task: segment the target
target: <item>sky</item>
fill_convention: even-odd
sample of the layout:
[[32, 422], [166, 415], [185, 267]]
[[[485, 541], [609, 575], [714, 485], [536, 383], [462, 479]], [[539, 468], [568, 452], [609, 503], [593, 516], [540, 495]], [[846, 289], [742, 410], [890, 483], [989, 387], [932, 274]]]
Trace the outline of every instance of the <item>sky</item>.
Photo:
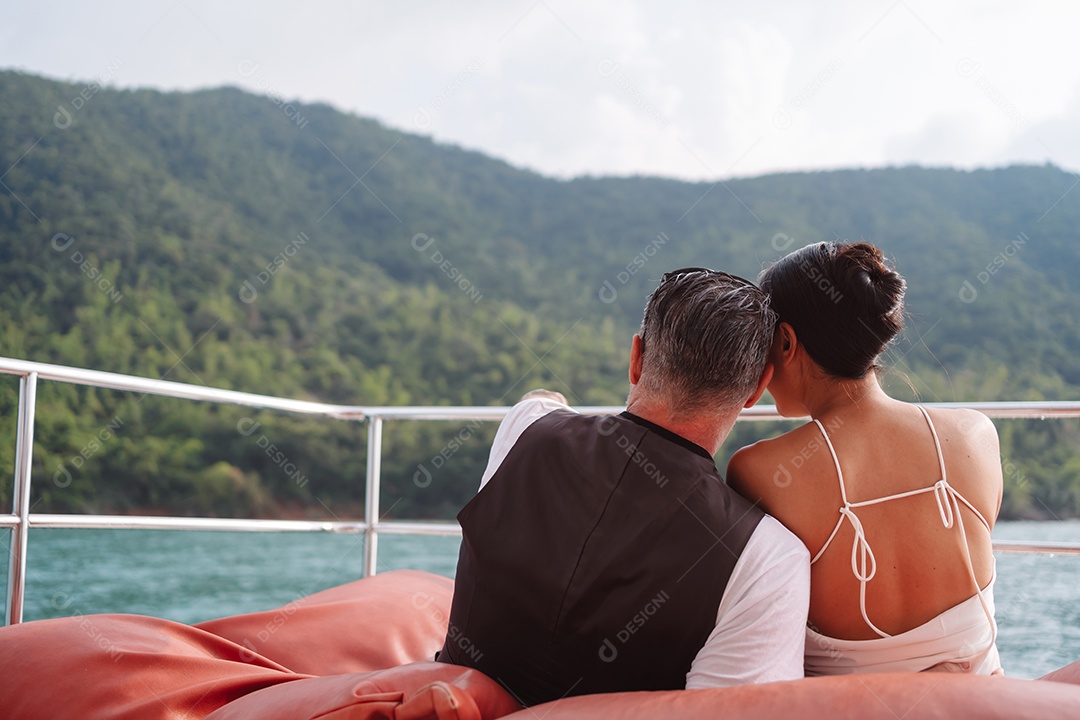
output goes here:
[[774, 0], [697, 3], [649, 0], [600, 3], [589, 0], [480, 0], [468, 3], [395, 0], [390, 2], [150, 0], [132, 1], [0, 0], [0, 67], [77, 83], [179, 90], [232, 86], [275, 97], [325, 103], [401, 130], [472, 149], [549, 176], [644, 175], [700, 180], [840, 168], [919, 165], [972, 168], [1048, 162], [1072, 171], [1080, 169], [1080, 2], [937, 0]]

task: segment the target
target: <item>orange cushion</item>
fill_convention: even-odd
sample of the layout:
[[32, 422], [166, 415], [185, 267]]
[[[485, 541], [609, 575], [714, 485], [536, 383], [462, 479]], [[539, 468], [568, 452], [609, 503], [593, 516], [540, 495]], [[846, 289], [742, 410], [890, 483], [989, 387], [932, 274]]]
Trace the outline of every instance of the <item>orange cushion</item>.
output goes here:
[[369, 577], [313, 594], [276, 609], [204, 622], [194, 626], [232, 641], [242, 647], [236, 658], [242, 661], [256, 655], [269, 658], [295, 672], [321, 676], [371, 671], [432, 659], [442, 645], [447, 629], [453, 580], [422, 571], [399, 570]]
[[91, 615], [29, 622], [0, 629], [0, 716], [22, 720], [56, 720], [63, 717], [84, 720], [174, 720], [178, 717], [199, 718], [249, 693], [306, 676], [293, 674], [276, 663], [255, 655], [246, 664], [232, 660], [242, 648], [215, 635], [175, 622], [134, 615]]
[[507, 720], [577, 720], [588, 717], [651, 720], [658, 718], [748, 720], [793, 717], [803, 720], [828, 720], [880, 718], [884, 720], [904, 720], [975, 718], [1010, 720], [1076, 720], [1080, 715], [1080, 688], [1062, 684], [1020, 679], [941, 673], [870, 674], [812, 678], [794, 681], [703, 690], [620, 693], [572, 697], [539, 705], [507, 716]]
[[1080, 662], [1045, 677], [1053, 682], [947, 674], [904, 674], [834, 677], [711, 690], [621, 693], [569, 698], [520, 711], [512, 697], [481, 672], [426, 661], [442, 643], [452, 589], [452, 581], [426, 573], [399, 570], [334, 588], [276, 610], [203, 623], [202, 629], [155, 618], [126, 615], [96, 615], [37, 621], [0, 629], [0, 715], [21, 720], [51, 720], [68, 717], [84, 720], [261, 720], [440, 719], [487, 720], [506, 715], [517, 720], [559, 720], [582, 717], [667, 718], [762, 718], [794, 715], [803, 720], [818, 718], [1071, 718], [1080, 717], [1080, 686]]
[[1080, 661], [1076, 661], [1064, 667], [1054, 671], [1039, 679], [1043, 680], [1080, 685]]
[[369, 673], [303, 679], [254, 692], [212, 713], [205, 720], [303, 720], [307, 718], [333, 718], [337, 720], [368, 718], [393, 718], [397, 720], [425, 720], [432, 717], [441, 720], [493, 720], [520, 709], [520, 705], [499, 685], [476, 670], [441, 663], [425, 662]]

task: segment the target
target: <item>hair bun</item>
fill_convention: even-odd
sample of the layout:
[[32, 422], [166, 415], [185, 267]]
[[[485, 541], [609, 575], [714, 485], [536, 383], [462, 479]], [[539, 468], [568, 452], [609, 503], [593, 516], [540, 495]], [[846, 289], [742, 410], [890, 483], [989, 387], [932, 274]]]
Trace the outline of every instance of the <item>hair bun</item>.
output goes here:
[[821, 242], [806, 246], [789, 254], [762, 272], [760, 281], [780, 319], [792, 326], [811, 359], [831, 375], [847, 378], [860, 378], [876, 366], [877, 360], [887, 345], [903, 327], [903, 302], [906, 285], [902, 277], [887, 265], [880, 250], [868, 243]]
[[838, 265], [844, 287], [841, 292], [850, 292], [857, 303], [869, 310], [872, 316], [888, 315], [902, 310], [906, 284], [903, 278], [886, 264], [883, 254], [877, 247], [865, 242], [852, 243], [854, 244], [836, 246]]

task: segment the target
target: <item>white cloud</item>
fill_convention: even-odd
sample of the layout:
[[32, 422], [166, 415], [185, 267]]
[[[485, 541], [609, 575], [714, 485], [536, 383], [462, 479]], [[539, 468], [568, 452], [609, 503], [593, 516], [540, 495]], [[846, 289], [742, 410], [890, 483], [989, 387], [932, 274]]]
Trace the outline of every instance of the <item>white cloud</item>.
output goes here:
[[1018, 136], [1013, 138], [1009, 145], [1000, 152], [1000, 162], [1019, 159], [1025, 160], [1038, 164], [1047, 162], [1074, 170], [1080, 169], [1080, 146], [1077, 142], [1077, 128], [1080, 117], [1080, 82], [1075, 86], [1070, 103], [1057, 114], [1032, 123]]
[[77, 3], [73, 0], [42, 0], [6, 9], [0, 65], [77, 81], [94, 77], [120, 61], [113, 83], [187, 89], [231, 84], [334, 105], [411, 132], [424, 132], [553, 175], [644, 173], [699, 179], [785, 170], [920, 162], [968, 167], [1047, 158], [1068, 167], [1080, 167], [1080, 136], [1070, 131], [1080, 119], [1080, 47], [1073, 36], [1080, 23], [1080, 6], [1074, 3], [901, 0], [697, 4], [643, 0], [619, 4], [564, 0], [454, 4], [422, 1], [213, 3], [209, 0]]

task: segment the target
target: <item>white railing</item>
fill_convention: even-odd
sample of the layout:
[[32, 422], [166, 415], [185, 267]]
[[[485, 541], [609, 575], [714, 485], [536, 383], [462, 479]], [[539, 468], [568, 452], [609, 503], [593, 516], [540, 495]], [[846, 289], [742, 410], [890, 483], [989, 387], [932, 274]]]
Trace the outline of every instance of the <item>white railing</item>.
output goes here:
[[[379, 518], [383, 420], [462, 420], [499, 421], [509, 407], [453, 407], [431, 406], [393, 407], [349, 406], [287, 399], [276, 397], [0, 357], [0, 373], [20, 377], [12, 514], [0, 516], [0, 528], [12, 529], [7, 589], [6, 624], [22, 622], [29, 528], [99, 528], [283, 532], [365, 533], [364, 576], [375, 574], [379, 534], [461, 535], [457, 522], [384, 521]], [[355, 521], [307, 521], [260, 519], [52, 514], [30, 513], [31, 474], [38, 380], [52, 381], [174, 398], [235, 405], [368, 423], [364, 519]], [[976, 409], [995, 418], [1057, 418], [1080, 417], [1080, 402], [974, 402], [970, 403], [927, 403], [927, 407], [964, 407]], [[1047, 554], [1080, 554], [1080, 543], [994, 542], [996, 551]], [[782, 420], [772, 405], [758, 405], [741, 413], [740, 420]], [[623, 407], [588, 406], [575, 408], [585, 414], [619, 413]]]

